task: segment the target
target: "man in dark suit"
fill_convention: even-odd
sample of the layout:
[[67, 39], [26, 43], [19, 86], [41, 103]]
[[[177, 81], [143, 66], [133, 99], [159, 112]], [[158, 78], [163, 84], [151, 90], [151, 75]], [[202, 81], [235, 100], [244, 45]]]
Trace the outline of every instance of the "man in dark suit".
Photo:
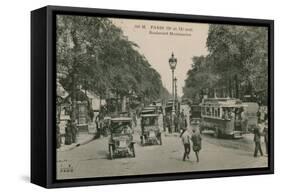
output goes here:
[[261, 146], [261, 137], [260, 126], [256, 125], [258, 126], [255, 126], [254, 131], [254, 140], [255, 146], [254, 157], [257, 157], [258, 152], [260, 152], [260, 155], [263, 156], [263, 154]]

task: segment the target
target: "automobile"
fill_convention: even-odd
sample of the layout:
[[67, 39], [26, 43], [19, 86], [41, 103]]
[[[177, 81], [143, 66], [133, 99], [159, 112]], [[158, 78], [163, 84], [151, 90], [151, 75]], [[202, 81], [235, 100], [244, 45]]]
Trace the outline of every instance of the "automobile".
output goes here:
[[141, 136], [140, 134], [141, 144], [144, 145], [156, 145], [154, 144], [162, 145], [162, 140], [160, 128], [158, 123], [158, 119], [159, 115], [157, 114], [142, 114], [141, 117]]
[[134, 157], [136, 156], [135, 152], [135, 148], [134, 146], [135, 142], [133, 141], [133, 137], [132, 132], [133, 134], [132, 127], [132, 119], [128, 117], [120, 117], [116, 118], [112, 118], [110, 124], [110, 134], [108, 146], [109, 154], [109, 159], [113, 159], [117, 157]]
[[141, 112], [141, 115], [150, 114], [157, 114], [158, 113], [157, 108], [156, 106], [146, 106], [148, 107], [144, 107]]

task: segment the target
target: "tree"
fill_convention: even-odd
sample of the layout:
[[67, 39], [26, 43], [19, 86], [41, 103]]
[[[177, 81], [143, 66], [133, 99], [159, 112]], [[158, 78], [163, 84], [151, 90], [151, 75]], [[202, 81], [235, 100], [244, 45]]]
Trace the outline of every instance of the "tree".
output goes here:
[[[123, 34], [122, 30], [114, 25], [108, 18], [77, 16], [61, 15], [57, 17], [57, 68], [59, 83], [69, 92], [72, 103], [77, 100], [77, 91], [81, 89], [93, 91], [103, 99], [108, 91], [114, 92], [119, 100], [133, 93], [138, 96], [140, 96], [149, 101], [156, 99], [160, 97], [160, 92], [163, 87], [160, 75], [154, 70], [146, 59], [135, 49], [138, 45], [128, 40]], [[72, 111], [75, 109], [75, 104], [73, 103]]]
[[[187, 96], [190, 91], [194, 92], [198, 92], [198, 90], [190, 89], [190, 82], [197, 80], [200, 75], [204, 77], [203, 83], [198, 84], [201, 86], [214, 89], [219, 88], [223, 94], [232, 97], [242, 98], [246, 94], [254, 94], [261, 93], [260, 96], [266, 97], [267, 87], [268, 50], [267, 45], [268, 39], [267, 28], [263, 27], [235, 26], [237, 25], [221, 25], [211, 24], [209, 27], [209, 31], [207, 41], [207, 45], [209, 53], [206, 57], [202, 57], [198, 59], [193, 60], [193, 68], [188, 73], [188, 77], [186, 81], [186, 86], [183, 93]], [[209, 82], [209, 85], [204, 85], [204, 82]]]

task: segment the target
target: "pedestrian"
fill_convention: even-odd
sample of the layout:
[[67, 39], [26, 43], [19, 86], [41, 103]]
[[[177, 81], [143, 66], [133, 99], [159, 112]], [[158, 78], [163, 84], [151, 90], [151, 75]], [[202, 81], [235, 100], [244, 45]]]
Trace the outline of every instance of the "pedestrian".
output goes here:
[[259, 107], [257, 114], [258, 122], [259, 123], [261, 123], [261, 111]]
[[180, 135], [180, 137], [182, 141], [184, 148], [184, 150], [183, 159], [181, 160], [185, 161], [187, 157], [188, 160], [189, 159], [190, 149], [191, 149], [190, 142], [190, 135], [187, 129], [188, 128], [185, 128]]
[[90, 121], [93, 122], [94, 114], [94, 110], [91, 108], [90, 107], [89, 113]]
[[71, 121], [69, 120], [67, 120], [67, 123], [65, 127], [65, 145], [69, 145], [72, 144], [72, 138], [71, 125]]
[[100, 134], [103, 136], [105, 136], [105, 126], [104, 128], [105, 124], [105, 121], [103, 116], [101, 117], [100, 118], [100, 122], [99, 120], [100, 126]]
[[166, 133], [166, 126], [167, 128], [166, 119], [166, 115], [163, 115], [163, 128]]
[[264, 137], [264, 141], [266, 150], [266, 154], [268, 155], [268, 122], [269, 121], [265, 120], [265, 124], [263, 132]]
[[180, 115], [182, 120], [186, 119], [185, 118], [184, 110], [183, 108]]
[[73, 122], [72, 120], [71, 127], [72, 139], [72, 143], [76, 143], [77, 141], [77, 131], [78, 133], [76, 124], [75, 119]]
[[100, 124], [101, 117], [100, 119], [100, 114], [99, 112], [95, 119], [96, 127], [96, 134], [97, 132], [96, 136], [97, 138], [100, 137], [101, 133], [100, 127], [101, 123]]
[[258, 125], [257, 124], [254, 128], [254, 140], [255, 146], [254, 157], [257, 157], [258, 152], [260, 152], [260, 155], [263, 156], [263, 154], [261, 146], [261, 137], [260, 126]]
[[167, 115], [166, 118], [166, 125], [168, 129], [168, 132], [171, 133], [171, 122], [170, 115]]
[[179, 118], [177, 114], [174, 115], [174, 120], [175, 132], [178, 132], [179, 130], [178, 131], [179, 127]]
[[192, 125], [192, 133], [191, 140], [193, 144], [193, 152], [194, 150], [196, 157], [198, 163], [199, 161], [199, 151], [201, 150], [202, 144], [202, 138], [200, 134], [200, 132], [198, 128], [198, 124], [196, 123]]
[[248, 119], [244, 109], [242, 107], [240, 115], [242, 123], [242, 130], [246, 131], [247, 133], [248, 129]]

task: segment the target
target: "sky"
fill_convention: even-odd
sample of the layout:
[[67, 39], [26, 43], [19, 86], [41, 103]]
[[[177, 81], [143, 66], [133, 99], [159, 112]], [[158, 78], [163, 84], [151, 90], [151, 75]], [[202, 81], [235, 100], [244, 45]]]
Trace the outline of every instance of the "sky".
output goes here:
[[179, 97], [183, 95], [182, 89], [187, 72], [191, 67], [193, 56], [207, 55], [208, 53], [206, 46], [206, 42], [208, 33], [208, 24], [191, 23], [183, 22], [173, 22], [149, 20], [124, 19], [110, 18], [115, 25], [121, 28], [124, 34], [130, 41], [134, 42], [139, 46], [138, 51], [145, 56], [145, 57], [155, 70], [157, 70], [161, 76], [164, 87], [166, 87], [171, 94], [172, 92], [172, 73], [168, 61], [172, 53], [172, 51], [177, 59], [177, 65], [175, 71], [175, 76], [177, 79], [177, 92]]

